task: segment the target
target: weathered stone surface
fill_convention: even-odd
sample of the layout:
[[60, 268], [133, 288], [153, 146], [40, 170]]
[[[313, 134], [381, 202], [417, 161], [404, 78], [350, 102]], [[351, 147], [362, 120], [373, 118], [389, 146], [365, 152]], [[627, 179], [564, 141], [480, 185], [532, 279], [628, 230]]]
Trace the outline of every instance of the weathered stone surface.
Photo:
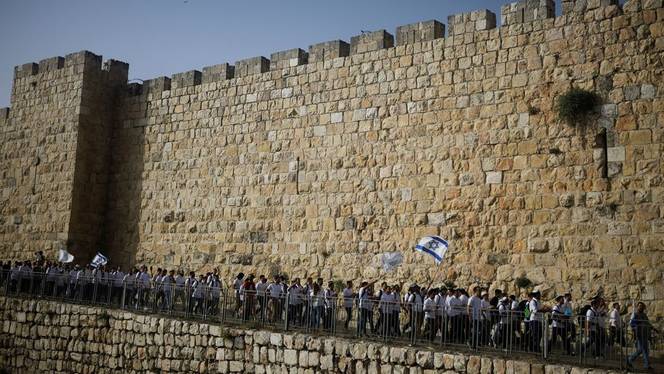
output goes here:
[[[397, 47], [387, 32], [367, 33], [354, 39], [353, 48], [341, 41], [312, 45], [306, 65], [302, 49], [275, 54], [275, 70], [269, 71], [269, 59], [257, 58], [231, 65], [203, 68], [200, 85], [196, 72], [182, 81], [161, 77], [127, 87], [126, 65], [83, 52], [16, 67], [12, 109], [0, 112], [0, 259], [18, 260], [39, 249], [54, 258], [60, 245], [71, 245], [84, 263], [95, 248], [104, 247], [113, 261], [125, 266], [141, 264], [206, 271], [218, 266], [227, 281], [236, 272], [272, 275], [278, 273], [359, 281], [379, 276], [375, 266], [367, 266], [385, 248], [409, 248], [423, 235], [434, 233], [452, 238], [449, 273], [460, 286], [478, 282], [516, 294], [515, 278], [524, 272], [538, 285], [553, 290], [572, 290], [575, 300], [587, 300], [601, 286], [617, 300], [645, 298], [653, 318], [664, 316], [664, 295], [657, 291], [662, 279], [656, 266], [662, 240], [662, 122], [664, 110], [660, 63], [664, 42], [660, 1], [628, 1], [622, 14], [613, 1], [564, 1], [572, 10], [554, 19], [550, 1], [528, 1], [505, 5], [502, 26], [495, 30], [495, 15], [484, 10], [451, 17], [448, 38], [439, 38], [441, 26], [424, 22], [397, 32]], [[560, 122], [554, 109], [558, 96], [573, 85], [597, 91], [604, 101], [583, 131]], [[408, 252], [394, 282], [426, 282], [435, 272]], [[598, 137], [600, 128], [607, 131], [608, 158]], [[618, 243], [603, 243], [607, 235], [620, 236]], [[642, 270], [636, 276], [630, 263]], [[578, 269], [563, 272], [572, 263]]]

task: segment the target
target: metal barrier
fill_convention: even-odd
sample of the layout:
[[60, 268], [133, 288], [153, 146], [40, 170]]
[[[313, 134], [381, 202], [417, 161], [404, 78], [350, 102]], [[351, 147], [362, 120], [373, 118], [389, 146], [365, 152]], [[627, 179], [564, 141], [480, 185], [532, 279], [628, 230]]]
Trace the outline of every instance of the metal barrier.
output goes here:
[[[413, 303], [397, 301], [399, 297], [387, 298], [370, 297], [360, 300], [356, 297], [344, 297], [328, 290], [317, 293], [289, 292], [280, 284], [271, 284], [260, 289], [228, 290], [207, 284], [204, 280], [167, 278], [157, 281], [132, 274], [117, 278], [108, 273], [81, 271], [37, 273], [13, 270], [0, 272], [0, 293], [13, 297], [27, 297], [117, 308], [143, 313], [150, 313], [202, 320], [229, 325], [355, 338], [372, 341], [486, 352], [503, 356], [526, 355], [553, 362], [623, 369], [627, 367], [627, 358], [641, 351], [663, 352], [664, 346], [661, 334], [647, 340], [640, 326], [637, 331], [629, 326], [629, 316], [622, 316], [620, 320], [611, 322], [604, 314], [591, 317], [541, 313], [533, 315], [503, 307], [473, 310], [461, 305], [451, 307], [443, 302], [427, 299]], [[638, 325], [650, 326], [644, 321], [634, 321]]]

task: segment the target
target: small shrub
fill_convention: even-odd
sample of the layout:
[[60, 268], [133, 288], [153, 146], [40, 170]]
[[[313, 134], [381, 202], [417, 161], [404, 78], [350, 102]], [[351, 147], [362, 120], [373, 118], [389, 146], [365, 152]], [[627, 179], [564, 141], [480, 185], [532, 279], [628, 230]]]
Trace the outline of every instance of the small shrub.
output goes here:
[[516, 286], [520, 289], [526, 289], [532, 286], [532, 281], [528, 278], [524, 276], [520, 277], [519, 276], [516, 280]]
[[570, 125], [585, 124], [587, 121], [589, 116], [601, 101], [598, 95], [590, 91], [578, 88], [572, 88], [564, 94], [558, 97], [556, 105], [556, 110], [560, 119]]

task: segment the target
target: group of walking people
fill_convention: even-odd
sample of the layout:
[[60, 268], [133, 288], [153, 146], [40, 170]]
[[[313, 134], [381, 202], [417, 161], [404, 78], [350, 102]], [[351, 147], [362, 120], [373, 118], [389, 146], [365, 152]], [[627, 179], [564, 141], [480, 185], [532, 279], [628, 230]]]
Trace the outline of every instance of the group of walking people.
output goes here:
[[533, 352], [549, 352], [558, 346], [563, 354], [574, 355], [578, 352], [601, 359], [615, 345], [626, 347], [626, 328], [630, 328], [637, 349], [627, 360], [629, 367], [638, 355], [643, 355], [645, 367], [649, 367], [649, 341], [655, 329], [649, 321], [643, 303], [638, 303], [626, 322], [621, 312], [623, 308], [617, 303], [609, 304], [600, 296], [593, 298], [588, 305], [574, 309], [571, 293], [557, 296], [551, 306], [544, 305], [538, 291], [528, 293], [523, 301], [498, 289], [491, 298], [487, 289], [476, 285], [470, 295], [465, 289], [453, 286], [423, 287], [413, 284], [403, 290], [403, 284], [388, 285], [385, 281], [375, 291], [375, 281], [361, 282], [356, 290], [352, 281], [342, 283], [329, 281], [325, 286], [323, 279], [306, 278], [304, 285], [298, 277], [289, 282], [285, 276], [275, 275], [271, 281], [266, 277], [239, 273], [225, 288], [221, 282], [218, 269], [198, 276], [192, 271], [186, 276], [183, 270], [154, 269], [143, 266], [125, 272], [119, 267], [111, 268], [62, 264], [39, 259], [34, 261], [0, 263], [3, 284], [9, 292], [30, 292], [38, 289], [45, 296], [62, 297], [85, 301], [104, 301], [128, 308], [168, 311], [179, 309], [191, 315], [215, 315], [224, 309], [242, 321], [259, 320], [269, 323], [286, 323], [291, 326], [326, 330], [353, 329], [357, 336], [403, 337], [479, 347], [507, 348]]

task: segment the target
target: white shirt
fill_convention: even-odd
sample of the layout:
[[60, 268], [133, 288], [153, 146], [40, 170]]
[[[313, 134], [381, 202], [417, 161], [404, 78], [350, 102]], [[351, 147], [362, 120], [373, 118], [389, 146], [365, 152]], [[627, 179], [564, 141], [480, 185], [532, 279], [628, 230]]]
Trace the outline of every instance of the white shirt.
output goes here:
[[256, 284], [256, 290], [257, 296], [261, 296], [261, 297], [266, 295], [266, 290], [268, 286], [269, 286], [267, 282], [260, 282]]
[[396, 302], [392, 293], [389, 294], [385, 292], [383, 292], [380, 298], [379, 303], [379, 307], [382, 313], [390, 313], [392, 310], [392, 306], [394, 302]]
[[621, 328], [623, 324], [621, 319], [620, 312], [615, 308], [614, 308], [610, 311], [609, 318], [610, 326], [618, 328]]
[[562, 327], [562, 323], [558, 321], [560, 318], [564, 316], [564, 306], [557, 304], [553, 306], [552, 311], [552, 327]]
[[517, 300], [516, 299], [511, 302], [510, 310], [514, 311], [518, 309], [518, 304], [519, 304]]
[[353, 292], [351, 288], [345, 288], [342, 292], [344, 307], [347, 308], [352, 308], [353, 306]]
[[423, 305], [423, 309], [425, 314], [425, 319], [435, 319], [436, 317], [436, 304], [434, 299], [427, 297], [424, 301]]
[[185, 278], [181, 275], [178, 274], [175, 278], [175, 284], [177, 288], [181, 288], [184, 286], [185, 282]]
[[392, 306], [391, 310], [393, 313], [397, 313], [401, 311], [401, 308], [400, 297], [399, 293], [395, 291], [394, 293], [393, 291], [393, 295], [394, 303], [390, 306]]
[[233, 280], [232, 285], [233, 289], [235, 290], [235, 294], [238, 295], [239, 295], [241, 286], [243, 285], [243, 281], [240, 279], [238, 279], [237, 277]]
[[483, 320], [485, 320], [490, 318], [489, 314], [489, 310], [491, 307], [490, 301], [483, 299], [481, 301], [481, 316]]
[[327, 288], [324, 292], [325, 302], [325, 307], [328, 309], [332, 309], [336, 307], [336, 300], [337, 296], [336, 292], [332, 289]]
[[412, 310], [416, 312], [422, 312], [423, 310], [423, 301], [421, 295], [417, 294], [418, 293], [414, 293], [409, 296], [408, 303], [410, 303], [411, 304], [413, 309]]
[[436, 294], [434, 298], [434, 302], [436, 306], [436, 313], [438, 316], [442, 316], [445, 314], [446, 308], [445, 298], [444, 296], [440, 294]]
[[276, 298], [280, 297], [281, 294], [283, 289], [282, 284], [278, 283], [272, 283], [267, 286], [267, 291], [272, 298]]
[[359, 307], [363, 309], [370, 310], [374, 307], [373, 306], [372, 302], [369, 297], [368, 287], [363, 287], [359, 289], [358, 297], [359, 301]]
[[220, 296], [220, 281], [213, 276], [212, 276], [208, 282], [208, 284], [210, 288], [210, 293], [211, 297], [215, 298], [219, 298]]
[[116, 287], [121, 287], [123, 286], [123, 282], [125, 275], [122, 271], [117, 271], [113, 273], [113, 286]]
[[533, 298], [529, 303], [528, 308], [529, 306], [530, 314], [530, 321], [542, 321], [543, 319], [542, 313], [539, 312], [539, 302], [537, 299]]
[[172, 287], [173, 282], [174, 282], [172, 277], [170, 275], [166, 275], [161, 277], [160, 281], [162, 285], [162, 288], [164, 292], [170, 292]]
[[288, 291], [289, 295], [289, 305], [300, 305], [302, 302], [301, 298], [301, 294], [302, 290], [300, 286], [294, 285], [292, 285], [289, 289]]
[[472, 320], [480, 320], [481, 317], [482, 301], [478, 296], [474, 295], [469, 298], [469, 299], [467, 304], [469, 308]]
[[[468, 305], [468, 303], [469, 297], [464, 294], [461, 294], [459, 297], [460, 302], [461, 300], [461, 305], [463, 306]], [[467, 314], [467, 309], [462, 307], [461, 310], [461, 314]]]
[[148, 273], [146, 272], [138, 272], [136, 276], [137, 285], [140, 287], [145, 288], [149, 288], [150, 284], [150, 277]]
[[132, 273], [127, 273], [123, 278], [123, 284], [126, 284], [127, 289], [133, 289], [134, 287], [136, 276], [131, 274]]
[[454, 295], [449, 295], [451, 296], [447, 296], [446, 300], [448, 315], [451, 317], [455, 317], [461, 314], [461, 309], [463, 309], [463, 305], [460, 299], [458, 298]]
[[498, 308], [498, 310], [500, 318], [500, 324], [508, 324], [509, 316], [508, 307], [507, 309], [507, 304], [503, 303], [499, 303]]

